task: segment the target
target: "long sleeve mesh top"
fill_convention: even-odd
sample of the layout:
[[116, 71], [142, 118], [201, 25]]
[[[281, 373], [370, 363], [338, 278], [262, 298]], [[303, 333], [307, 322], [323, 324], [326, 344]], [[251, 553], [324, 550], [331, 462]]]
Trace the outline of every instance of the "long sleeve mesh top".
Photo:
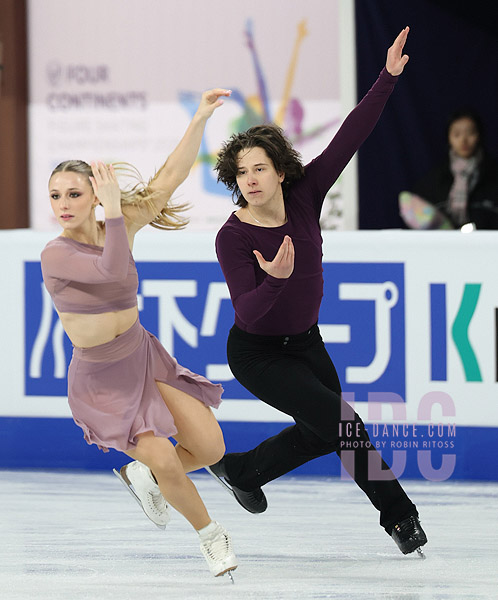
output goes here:
[[136, 306], [137, 300], [138, 278], [135, 263], [130, 250], [123, 216], [105, 220], [106, 233], [104, 247], [87, 244], [60, 236], [47, 244], [41, 254], [42, 273], [45, 285], [58, 311], [82, 314], [94, 314], [122, 310]]

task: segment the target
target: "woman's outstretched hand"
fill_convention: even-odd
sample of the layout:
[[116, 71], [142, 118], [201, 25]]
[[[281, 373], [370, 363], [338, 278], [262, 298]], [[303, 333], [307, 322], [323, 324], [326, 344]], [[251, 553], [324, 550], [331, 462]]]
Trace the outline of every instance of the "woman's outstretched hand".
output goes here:
[[231, 90], [227, 90], [222, 88], [215, 88], [205, 91], [202, 95], [201, 100], [197, 110], [198, 115], [205, 118], [209, 118], [217, 108], [223, 104], [223, 97], [229, 97], [231, 94]]
[[391, 47], [389, 48], [387, 53], [386, 68], [389, 73], [394, 76], [400, 75], [403, 71], [404, 67], [409, 59], [409, 55], [403, 54], [403, 50], [409, 31], [409, 27], [405, 27], [399, 34]]
[[274, 277], [280, 279], [288, 279], [294, 270], [294, 247], [291, 238], [287, 235], [286, 235], [273, 261], [266, 261], [260, 252], [256, 250], [253, 251], [262, 270]]
[[121, 212], [121, 194], [118, 182], [112, 165], [107, 165], [101, 162], [91, 164], [93, 176], [89, 178], [95, 195], [103, 206], [106, 217], [120, 216]]

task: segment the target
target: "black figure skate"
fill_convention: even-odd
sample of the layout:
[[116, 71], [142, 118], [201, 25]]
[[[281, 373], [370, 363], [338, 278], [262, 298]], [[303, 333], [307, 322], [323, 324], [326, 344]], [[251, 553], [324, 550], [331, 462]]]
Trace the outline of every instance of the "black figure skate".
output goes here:
[[391, 536], [396, 543], [403, 554], [408, 554], [416, 550], [419, 556], [424, 559], [426, 559], [421, 547], [427, 543], [427, 538], [425, 533], [421, 526], [418, 516], [412, 515], [393, 525]]
[[251, 513], [256, 514], [264, 512], [267, 508], [267, 500], [261, 488], [249, 491], [245, 491], [238, 488], [231, 484], [229, 480], [223, 463], [223, 458], [218, 463], [204, 468], [228, 491], [232, 494], [240, 505], [246, 510]]

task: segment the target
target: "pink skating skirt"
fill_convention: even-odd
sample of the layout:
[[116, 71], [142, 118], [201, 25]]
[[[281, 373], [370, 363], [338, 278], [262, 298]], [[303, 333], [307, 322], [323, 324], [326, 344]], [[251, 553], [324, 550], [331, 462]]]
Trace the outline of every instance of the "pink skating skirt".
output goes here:
[[156, 381], [163, 382], [190, 395], [209, 407], [217, 408], [221, 402], [222, 386], [211, 382], [204, 377], [194, 373], [178, 364], [167, 352], [156, 337], [144, 329], [138, 319], [133, 326], [121, 335], [109, 342], [92, 348], [74, 348], [68, 372], [68, 401], [75, 423], [84, 431], [84, 437], [88, 444], [95, 444], [103, 451], [113, 448], [120, 451], [132, 450], [137, 444], [137, 435], [149, 431], [160, 437], [170, 437], [177, 433], [173, 417], [159, 392]]

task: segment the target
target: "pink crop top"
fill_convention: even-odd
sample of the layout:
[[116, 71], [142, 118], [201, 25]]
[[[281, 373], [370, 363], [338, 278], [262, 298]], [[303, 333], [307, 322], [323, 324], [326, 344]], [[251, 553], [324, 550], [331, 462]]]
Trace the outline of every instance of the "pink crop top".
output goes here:
[[104, 247], [87, 244], [63, 237], [59, 237], [49, 242], [41, 253], [41, 267], [45, 285], [58, 311], [82, 314], [96, 314], [122, 310], [136, 306], [137, 302], [138, 278], [135, 263], [130, 250], [123, 216], [105, 220], [106, 235]]

